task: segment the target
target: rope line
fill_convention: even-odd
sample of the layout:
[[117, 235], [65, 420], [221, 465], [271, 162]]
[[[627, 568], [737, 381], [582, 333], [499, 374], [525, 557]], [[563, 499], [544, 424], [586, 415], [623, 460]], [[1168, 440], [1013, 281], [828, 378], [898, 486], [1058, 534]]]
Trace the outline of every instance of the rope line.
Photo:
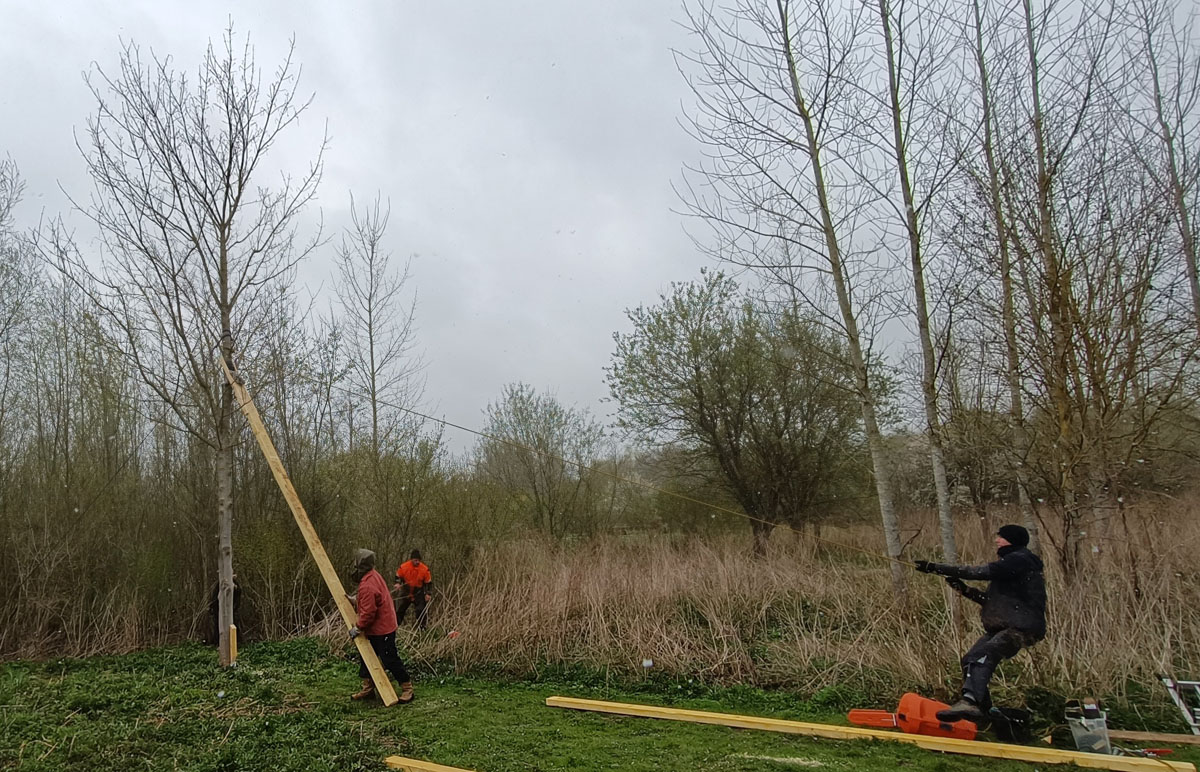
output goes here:
[[[786, 522], [776, 523], [739, 511], [681, 493], [664, 489], [647, 482], [626, 478], [611, 472], [562, 457], [547, 451], [525, 445], [514, 440], [495, 435], [423, 413], [414, 409], [377, 399], [378, 404], [408, 413], [419, 418], [463, 431], [476, 436], [497, 442], [556, 461], [572, 465], [580, 470], [604, 476], [616, 481], [712, 509], [727, 514], [774, 528], [781, 528], [821, 543], [910, 567], [916, 567], [912, 562], [869, 549], [839, 542], [803, 532]], [[336, 387], [345, 394], [361, 396], [352, 390]]]

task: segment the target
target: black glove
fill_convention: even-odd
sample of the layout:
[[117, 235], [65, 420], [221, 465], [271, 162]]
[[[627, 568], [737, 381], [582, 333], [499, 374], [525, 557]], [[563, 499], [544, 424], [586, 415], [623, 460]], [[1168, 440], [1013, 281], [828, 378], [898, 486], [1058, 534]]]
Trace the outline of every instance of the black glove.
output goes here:
[[930, 561], [922, 560], [916, 560], [914, 563], [916, 570], [923, 573], [939, 573], [939, 564]]
[[946, 577], [945, 580], [950, 587], [960, 593], [964, 593], [969, 589], [963, 580], [956, 577]]

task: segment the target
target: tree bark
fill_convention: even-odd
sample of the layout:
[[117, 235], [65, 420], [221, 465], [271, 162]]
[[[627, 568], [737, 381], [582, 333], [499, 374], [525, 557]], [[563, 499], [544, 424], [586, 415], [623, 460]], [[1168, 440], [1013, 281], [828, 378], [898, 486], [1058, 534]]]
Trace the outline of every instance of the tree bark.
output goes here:
[[[917, 323], [923, 363], [921, 383], [928, 440], [930, 445], [930, 458], [935, 485], [943, 558], [947, 563], [958, 563], [957, 552], [936, 387], [936, 360], [931, 336], [919, 220], [916, 209], [903, 124], [903, 110], [900, 99], [900, 87], [896, 64], [889, 0], [878, 0], [886, 54], [895, 159], [905, 211], [905, 224], [908, 238]], [[959, 607], [955, 599], [951, 609], [957, 626]]]
[[907, 575], [900, 560], [902, 549], [898, 519], [894, 502], [894, 488], [885, 446], [878, 424], [875, 398], [862, 348], [860, 335], [847, 284], [845, 271], [824, 177], [820, 144], [814, 120], [801, 90], [795, 56], [791, 42], [788, 12], [783, 0], [776, 0], [781, 24], [783, 52], [787, 61], [789, 80], [796, 109], [804, 125], [809, 159], [818, 201], [827, 258], [846, 335], [851, 363], [855, 376], [872, 463], [894, 594], [903, 605], [908, 605]]
[[[233, 621], [232, 521], [233, 517], [233, 452], [232, 421], [233, 399], [232, 387], [228, 383], [224, 383], [221, 390], [221, 411], [217, 429], [218, 446], [216, 464], [218, 519], [219, 632], [220, 664], [228, 667], [232, 662], [229, 632]], [[227, 336], [222, 339], [221, 353], [227, 363], [232, 365], [232, 340]]]
[[1030, 549], [1040, 553], [1040, 531], [1029, 493], [1029, 478], [1026, 465], [1029, 448], [1029, 440], [1024, 418], [1012, 277], [1011, 255], [1008, 229], [1001, 198], [999, 176], [994, 145], [991, 91], [982, 33], [982, 16], [979, 0], [974, 0], [976, 60], [979, 73], [983, 131], [983, 147], [988, 173], [989, 195], [998, 245], [1002, 302], [1002, 314], [1006, 355], [1005, 375], [1010, 399], [1008, 416], [1013, 439], [1014, 453], [1007, 455], [1017, 486], [1018, 504], [1024, 526], [1030, 534]]

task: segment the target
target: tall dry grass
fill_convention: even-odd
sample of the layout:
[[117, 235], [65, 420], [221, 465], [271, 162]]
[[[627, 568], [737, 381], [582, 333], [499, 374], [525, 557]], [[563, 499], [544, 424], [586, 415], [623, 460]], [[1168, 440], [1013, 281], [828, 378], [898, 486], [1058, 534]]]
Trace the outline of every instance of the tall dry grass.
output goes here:
[[[499, 667], [511, 673], [532, 674], [548, 667], [609, 671], [627, 678], [644, 678], [643, 659], [653, 660], [652, 674], [782, 687], [808, 693], [830, 686], [849, 686], [869, 695], [893, 695], [907, 687], [947, 694], [957, 685], [957, 659], [980, 632], [974, 605], [964, 602], [968, 624], [953, 628], [941, 580], [912, 572], [912, 607], [901, 609], [894, 601], [878, 528], [865, 524], [823, 528], [818, 542], [811, 535], [776, 532], [763, 559], [751, 557], [749, 532], [706, 537], [659, 534], [610, 535], [570, 545], [532, 538], [477, 548], [461, 567], [433, 562], [440, 592], [431, 611], [432, 631], [422, 635], [405, 628], [403, 646], [415, 662], [466, 669]], [[1061, 693], [1123, 696], [1137, 684], [1157, 695], [1157, 672], [1200, 676], [1200, 521], [1187, 501], [1129, 512], [1129, 529], [1117, 522], [1074, 586], [1067, 587], [1053, 559], [1046, 560], [1050, 602], [1048, 638], [1001, 669], [997, 685], [1001, 696], [1017, 696], [1039, 686]], [[16, 574], [27, 580], [1, 599], [0, 658], [116, 653], [200, 636], [206, 625], [207, 587], [170, 581], [147, 587], [121, 580], [101, 589], [63, 573], [54, 559], [39, 559]], [[326, 594], [295, 566], [275, 582], [247, 581], [245, 614], [266, 632], [317, 631], [339, 647], [346, 639]], [[995, 512], [989, 524], [965, 518], [958, 529], [965, 560], [982, 563], [993, 556], [990, 533], [1012, 513]], [[935, 557], [939, 552], [932, 514], [906, 517], [911, 557]], [[286, 629], [261, 623], [267, 617], [288, 620]]]
[[[913, 606], [906, 612], [893, 601], [886, 562], [857, 550], [881, 553], [884, 547], [876, 529], [866, 525], [822, 530], [822, 543], [802, 534], [777, 533], [762, 560], [750, 556], [748, 536], [704, 540], [665, 536], [608, 536], [569, 547], [535, 540], [498, 545], [483, 555], [447, 589], [434, 611], [435, 634], [407, 634], [410, 653], [417, 660], [450, 663], [461, 670], [498, 665], [514, 673], [532, 673], [548, 666], [614, 670], [633, 677], [650, 658], [654, 671], [709, 680], [786, 687], [809, 693], [827, 686], [852, 684], [867, 694], [893, 693], [900, 688], [918, 687], [946, 693], [957, 686], [959, 656], [980, 632], [975, 605], [964, 601], [968, 624], [958, 631], [952, 625], [940, 579], [912, 573]], [[1002, 669], [996, 682], [999, 693], [1013, 695], [1037, 686], [1068, 694], [1124, 695], [1131, 683], [1157, 689], [1156, 673], [1176, 670], [1200, 675], [1200, 587], [1195, 556], [1200, 554], [1200, 525], [1185, 506], [1142, 514], [1130, 538], [1110, 538], [1090, 560], [1082, 580], [1068, 589], [1052, 559], [1047, 561], [1049, 635]], [[999, 512], [992, 524], [962, 523], [962, 551], [968, 562], [985, 562], [995, 555], [989, 538], [1005, 515]], [[916, 531], [911, 554], [935, 557], [937, 528], [931, 519], [915, 518], [905, 525]]]

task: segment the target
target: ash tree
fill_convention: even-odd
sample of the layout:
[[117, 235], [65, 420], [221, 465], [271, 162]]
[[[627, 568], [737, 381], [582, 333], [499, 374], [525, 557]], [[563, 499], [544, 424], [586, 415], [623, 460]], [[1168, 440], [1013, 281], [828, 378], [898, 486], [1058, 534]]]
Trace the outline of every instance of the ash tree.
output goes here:
[[750, 517], [755, 553], [763, 554], [771, 531], [780, 523], [798, 526], [814, 518], [829, 499], [836, 498], [858, 477], [865, 455], [859, 399], [843, 342], [791, 305], [779, 310], [764, 301], [743, 298], [735, 282], [716, 271], [695, 282], [677, 284], [653, 307], [640, 307], [627, 313], [634, 330], [627, 334], [615, 334], [616, 350], [606, 376], [622, 426], [658, 448], [669, 448], [691, 468], [720, 470], [711, 482], [728, 493]]
[[232, 558], [234, 399], [216, 360], [217, 352], [231, 364], [235, 341], [251, 353], [261, 332], [255, 318], [266, 312], [273, 293], [290, 281], [295, 267], [317, 244], [297, 239], [298, 218], [314, 196], [321, 176], [324, 138], [310, 163], [298, 176], [273, 172], [267, 160], [284, 133], [295, 128], [312, 99], [297, 94], [299, 69], [291, 49], [273, 72], [264, 77], [248, 39], [239, 44], [229, 27], [218, 45], [209, 44], [194, 78], [175, 68], [171, 59], [151, 53], [146, 60], [136, 43], [124, 43], [115, 71], [96, 66], [86, 79], [98, 105], [79, 144], [95, 187], [89, 201], [78, 205], [98, 227], [103, 250], [100, 261], [86, 260], [59, 228], [53, 228], [47, 249], [64, 272], [85, 290], [119, 337], [126, 362], [157, 398], [170, 407], [169, 420], [214, 450], [217, 508], [220, 641], [221, 664], [230, 663], [229, 630], [232, 620]]

